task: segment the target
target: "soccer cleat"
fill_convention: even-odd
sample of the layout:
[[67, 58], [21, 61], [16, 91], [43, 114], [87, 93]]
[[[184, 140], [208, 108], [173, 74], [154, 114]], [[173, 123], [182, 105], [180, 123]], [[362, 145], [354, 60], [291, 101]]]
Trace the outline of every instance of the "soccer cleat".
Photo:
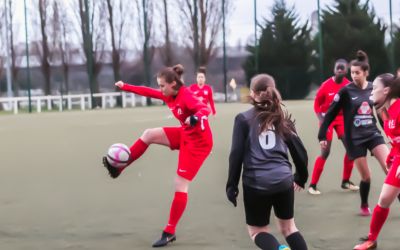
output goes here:
[[121, 174], [121, 170], [114, 167], [110, 165], [108, 161], [107, 162], [107, 157], [103, 157], [102, 162], [103, 160], [103, 166], [107, 169], [110, 176], [110, 177], [115, 178], [116, 178]]
[[359, 186], [355, 185], [353, 182], [349, 181], [343, 181], [341, 185], [341, 188], [345, 190], [356, 191], [358, 191], [359, 190]]
[[176, 240], [176, 236], [175, 234], [171, 234], [164, 231], [163, 231], [160, 239], [153, 243], [152, 247], [156, 248], [157, 247], [161, 247], [165, 246], [171, 242], [172, 242]]
[[291, 250], [288, 246], [284, 245], [280, 245], [278, 249], [279, 250]]
[[367, 206], [361, 206], [359, 215], [362, 216], [369, 216], [371, 215], [371, 211], [369, 207]]
[[377, 247], [377, 241], [368, 240], [364, 242], [355, 246], [353, 249], [354, 250], [363, 250], [376, 249]]
[[308, 189], [308, 193], [312, 195], [320, 195], [321, 193], [316, 187], [310, 186]]

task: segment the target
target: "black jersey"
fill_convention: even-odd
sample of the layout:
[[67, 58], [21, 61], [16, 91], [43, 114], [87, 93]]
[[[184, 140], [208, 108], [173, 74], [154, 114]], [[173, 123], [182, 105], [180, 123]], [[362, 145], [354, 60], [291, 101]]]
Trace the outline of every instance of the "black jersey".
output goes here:
[[[304, 187], [305, 182], [307, 181], [308, 175], [307, 167], [308, 161], [307, 153], [299, 137], [293, 132], [289, 138], [285, 140], [273, 130], [270, 130], [260, 133], [260, 124], [256, 117], [256, 110], [253, 108], [245, 112], [238, 114], [235, 119], [233, 132], [231, 152], [229, 158], [229, 174], [227, 187], [237, 187], [240, 177], [241, 171], [243, 165], [243, 170], [242, 179], [243, 185], [259, 190], [265, 193], [274, 193], [286, 190], [293, 185], [293, 180], [300, 186]], [[296, 168], [296, 173], [293, 178], [291, 163], [288, 158], [288, 148]]]
[[329, 126], [341, 109], [343, 110], [345, 135], [345, 141], [348, 146], [354, 145], [358, 145], [375, 138], [376, 137], [381, 137], [381, 134], [376, 125], [376, 121], [373, 110], [373, 103], [370, 98], [372, 90], [372, 84], [370, 81], [365, 89], [360, 88], [352, 82], [341, 89], [335, 97], [325, 116], [319, 131], [318, 137], [320, 141], [326, 140], [326, 133]]

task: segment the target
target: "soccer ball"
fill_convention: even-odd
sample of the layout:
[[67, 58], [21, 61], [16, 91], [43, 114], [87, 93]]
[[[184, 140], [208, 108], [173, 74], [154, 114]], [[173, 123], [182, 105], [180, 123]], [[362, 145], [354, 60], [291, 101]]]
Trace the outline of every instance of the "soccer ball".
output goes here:
[[130, 155], [130, 151], [129, 147], [124, 144], [120, 143], [116, 143], [116, 144], [111, 145], [108, 150], [107, 156], [107, 160], [110, 165], [117, 168], [122, 168], [127, 166], [129, 162], [131, 157]]

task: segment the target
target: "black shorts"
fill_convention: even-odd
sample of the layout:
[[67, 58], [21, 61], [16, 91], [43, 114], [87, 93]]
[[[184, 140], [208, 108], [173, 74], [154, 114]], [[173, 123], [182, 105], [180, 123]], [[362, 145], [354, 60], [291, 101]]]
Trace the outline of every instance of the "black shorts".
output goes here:
[[271, 208], [274, 207], [274, 212], [276, 217], [283, 220], [292, 219], [294, 215], [294, 190], [291, 186], [288, 190], [273, 194], [265, 194], [261, 193], [255, 189], [249, 187], [243, 186], [243, 193], [246, 221], [247, 225], [252, 226], [262, 227], [268, 225], [270, 221]]
[[366, 157], [368, 149], [372, 154], [372, 150], [377, 146], [382, 144], [386, 144], [382, 136], [376, 136], [376, 137], [357, 145], [352, 144], [348, 145], [346, 145], [346, 150], [349, 157], [352, 160], [362, 157]]

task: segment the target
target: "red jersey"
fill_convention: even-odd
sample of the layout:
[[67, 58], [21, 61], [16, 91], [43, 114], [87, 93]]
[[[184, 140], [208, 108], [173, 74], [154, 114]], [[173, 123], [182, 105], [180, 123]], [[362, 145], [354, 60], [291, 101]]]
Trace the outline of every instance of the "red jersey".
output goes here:
[[384, 130], [386, 134], [391, 140], [392, 148], [390, 154], [391, 155], [399, 155], [400, 153], [400, 99], [398, 99], [389, 107], [388, 112], [387, 110], [388, 115], [387, 119], [384, 120]]
[[189, 116], [194, 115], [198, 118], [198, 123], [195, 127], [199, 124], [204, 131], [206, 124], [208, 128], [207, 118], [210, 113], [209, 109], [204, 103], [197, 99], [189, 89], [183, 86], [179, 90], [177, 96], [164, 96], [160, 90], [142, 86], [137, 86], [131, 85], [124, 83], [121, 89], [122, 90], [135, 93], [136, 94], [144, 96], [163, 100], [167, 105], [173, 114], [180, 122], [184, 130], [190, 130], [191, 126], [184, 123]]
[[[343, 79], [341, 83], [337, 83], [334, 81], [334, 77], [332, 77], [323, 82], [322, 84], [318, 90], [314, 101], [314, 110], [316, 114], [321, 113], [324, 115], [328, 110], [330, 105], [332, 102], [335, 96], [339, 91], [339, 90], [351, 82], [345, 77]], [[333, 122], [343, 122], [343, 114], [341, 110]]]
[[212, 112], [212, 114], [215, 115], [216, 113], [213, 97], [213, 93], [212, 89], [209, 85], [205, 84], [200, 88], [197, 83], [190, 85], [190, 90], [204, 103], [207, 105], [209, 102]]

